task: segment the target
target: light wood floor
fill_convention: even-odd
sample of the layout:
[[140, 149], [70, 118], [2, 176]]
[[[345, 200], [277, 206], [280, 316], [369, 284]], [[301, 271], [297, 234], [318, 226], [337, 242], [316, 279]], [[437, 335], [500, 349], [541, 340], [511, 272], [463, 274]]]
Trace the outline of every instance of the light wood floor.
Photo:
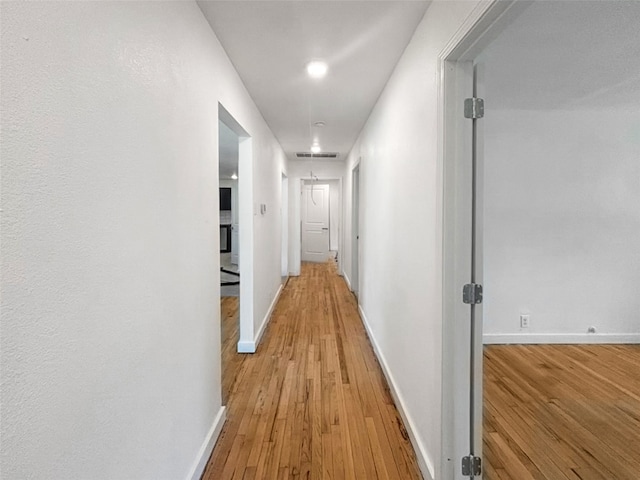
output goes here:
[[283, 292], [257, 353], [244, 358], [229, 398], [227, 421], [203, 476], [204, 480], [249, 479], [389, 479], [408, 480], [421, 478], [411, 445], [358, 315], [355, 301], [344, 282], [335, 272], [335, 261], [324, 264], [303, 264], [301, 277], [291, 277]]
[[560, 480], [640, 480], [640, 345], [579, 345], [538, 345], [534, 346], [485, 346], [484, 439], [485, 480], [518, 480], [537, 479]]
[[239, 340], [239, 297], [221, 297], [221, 330], [222, 358], [221, 362], [222, 378], [222, 404], [226, 405], [243, 361], [245, 355], [237, 353], [237, 344]]

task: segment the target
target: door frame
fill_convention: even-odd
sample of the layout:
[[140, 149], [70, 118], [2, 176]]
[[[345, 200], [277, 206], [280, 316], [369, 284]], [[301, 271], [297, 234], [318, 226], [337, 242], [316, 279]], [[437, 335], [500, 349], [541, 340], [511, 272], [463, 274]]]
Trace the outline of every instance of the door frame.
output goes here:
[[283, 278], [289, 276], [289, 200], [289, 184], [288, 177], [285, 171], [281, 171], [281, 187], [280, 196], [281, 200], [280, 204], [281, 216], [280, 214], [281, 224], [281, 275]]
[[254, 328], [254, 297], [253, 293], [254, 277], [253, 267], [254, 245], [253, 198], [253, 148], [251, 136], [236, 120], [233, 116], [222, 104], [218, 103], [218, 120], [222, 122], [236, 134], [239, 138], [238, 179], [238, 212], [239, 234], [239, 271], [241, 280], [240, 285], [239, 312], [239, 340], [237, 346], [238, 353], [255, 353]]
[[360, 286], [360, 250], [359, 246], [360, 226], [360, 188], [361, 170], [360, 168], [361, 158], [359, 158], [356, 164], [352, 167], [351, 174], [351, 194], [352, 192], [351, 206], [351, 277], [348, 282], [351, 290], [357, 298], [359, 298]]
[[[471, 267], [471, 120], [463, 118], [463, 99], [471, 95], [473, 60], [521, 13], [531, 4], [533, 0], [487, 0], [479, 3], [439, 54], [437, 70], [438, 112], [438, 161], [439, 195], [442, 231], [439, 248], [442, 261], [442, 428], [442, 454], [436, 478], [463, 480], [461, 469], [461, 459], [470, 453], [470, 405], [469, 401], [471, 368], [469, 360], [469, 307], [462, 303], [462, 285], [469, 283]], [[482, 457], [482, 311], [478, 311], [475, 338], [476, 352], [474, 365], [476, 394], [474, 404], [475, 456]], [[477, 283], [482, 283], [481, 263], [477, 271]], [[482, 238], [482, 226], [480, 222], [476, 238]], [[481, 251], [476, 257], [482, 259]]]
[[344, 200], [344, 188], [342, 176], [314, 176], [313, 178], [309, 177], [291, 177], [294, 182], [293, 188], [289, 184], [290, 190], [294, 195], [293, 200], [290, 204], [290, 213], [292, 210], [292, 221], [290, 224], [293, 229], [289, 238], [290, 250], [291, 254], [289, 267], [290, 275], [299, 276], [301, 271], [301, 237], [302, 233], [301, 222], [301, 210], [302, 186], [304, 182], [313, 180], [320, 182], [337, 180], [339, 183], [339, 201], [338, 210], [340, 213], [338, 243], [338, 274], [343, 277], [344, 237], [344, 227], [345, 215], [343, 210]]

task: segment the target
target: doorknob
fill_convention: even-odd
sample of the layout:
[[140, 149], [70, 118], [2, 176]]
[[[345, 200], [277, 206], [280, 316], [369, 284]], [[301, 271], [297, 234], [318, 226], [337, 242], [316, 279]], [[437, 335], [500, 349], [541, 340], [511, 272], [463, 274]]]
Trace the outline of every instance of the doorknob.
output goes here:
[[322, 228], [322, 230], [328, 230], [328, 228], [324, 227], [326, 228]]

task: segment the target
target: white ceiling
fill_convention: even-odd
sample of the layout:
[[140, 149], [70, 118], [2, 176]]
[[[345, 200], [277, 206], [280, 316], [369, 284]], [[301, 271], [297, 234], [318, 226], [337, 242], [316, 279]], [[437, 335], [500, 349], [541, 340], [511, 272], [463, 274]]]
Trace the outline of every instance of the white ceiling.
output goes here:
[[622, 106], [638, 109], [640, 101], [640, 1], [548, 1], [534, 2], [486, 49], [479, 60], [485, 65], [485, 79], [487, 108], [556, 109]]
[[[202, 1], [198, 3], [265, 119], [289, 157], [294, 158], [297, 151], [308, 152], [313, 140], [318, 140], [324, 152], [339, 152], [341, 161], [346, 157], [401, 55], [425, 12], [429, 2], [416, 0], [322, 1], [303, 0], [291, 1]], [[329, 64], [329, 72], [323, 80], [314, 80], [307, 77], [304, 64], [313, 59], [323, 59]], [[309, 126], [317, 121], [327, 122], [323, 128]]]

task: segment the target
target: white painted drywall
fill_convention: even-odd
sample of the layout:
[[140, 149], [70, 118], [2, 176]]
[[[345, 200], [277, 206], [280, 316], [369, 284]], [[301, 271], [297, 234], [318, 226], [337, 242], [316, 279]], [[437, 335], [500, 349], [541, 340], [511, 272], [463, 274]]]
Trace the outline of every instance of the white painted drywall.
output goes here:
[[345, 276], [351, 276], [351, 205], [352, 167], [360, 158], [360, 259], [359, 300], [374, 343], [399, 399], [399, 404], [409, 421], [408, 426], [415, 436], [418, 456], [425, 478], [440, 478], [442, 411], [442, 256], [441, 173], [437, 166], [437, 56], [478, 2], [433, 2], [383, 92], [347, 160], [344, 173], [345, 227]]
[[[289, 196], [289, 270], [292, 275], [299, 275], [301, 263], [301, 219], [300, 215], [301, 209], [301, 181], [311, 179], [311, 172], [313, 172], [313, 177], [324, 181], [328, 179], [341, 179], [344, 174], [345, 163], [340, 161], [328, 161], [316, 160], [312, 161], [296, 160], [288, 160]], [[343, 224], [342, 215], [340, 215], [340, 223]], [[338, 250], [340, 243], [340, 233], [338, 239]], [[337, 229], [341, 231], [341, 227]]]
[[[635, 104], [626, 107], [562, 110], [486, 110], [485, 127], [484, 324], [485, 339], [493, 342], [514, 341], [546, 342], [559, 335], [567, 341], [579, 334], [585, 336], [572, 341], [597, 341], [586, 333], [594, 325], [598, 334], [635, 336], [637, 342], [640, 338], [640, 300], [637, 294], [640, 277], [640, 113]], [[531, 314], [530, 328], [521, 329], [519, 318], [520, 313]]]
[[[257, 177], [262, 180], [253, 193], [257, 201], [276, 206], [284, 156], [195, 2], [2, 2], [1, 114], [2, 118], [2, 294], [0, 459], [3, 479], [172, 479], [198, 478], [224, 418], [220, 393], [220, 364], [217, 135], [219, 102], [225, 106], [253, 137]], [[273, 220], [279, 209], [273, 207], [264, 218], [255, 218], [255, 324], [260, 322], [280, 284], [280, 232]]]

